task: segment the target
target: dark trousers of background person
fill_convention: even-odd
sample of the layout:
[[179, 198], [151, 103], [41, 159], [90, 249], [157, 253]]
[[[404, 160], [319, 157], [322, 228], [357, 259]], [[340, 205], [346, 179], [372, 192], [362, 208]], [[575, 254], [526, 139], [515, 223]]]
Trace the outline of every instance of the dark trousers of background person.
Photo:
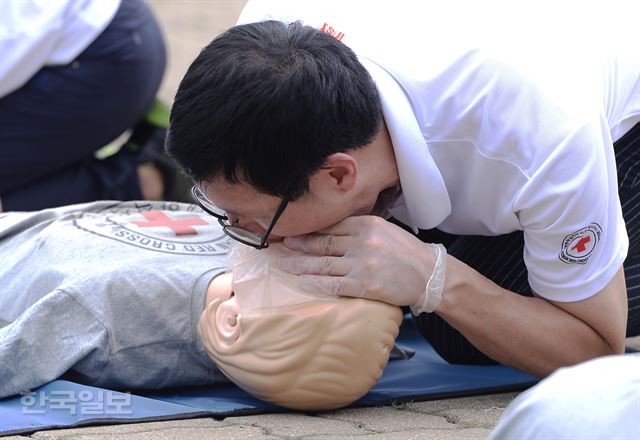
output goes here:
[[165, 46], [160, 29], [148, 6], [141, 0], [122, 0], [122, 4], [112, 21], [90, 46], [69, 65], [44, 67], [21, 88], [0, 99], [0, 196], [4, 210], [31, 210], [103, 199], [117, 199], [122, 200], [141, 199], [137, 173], [137, 157], [125, 149], [105, 160], [94, 159], [94, 152], [115, 139], [142, 119], [154, 99], [164, 73], [166, 62]]
[[[448, 252], [503, 288], [527, 296], [533, 296], [527, 278], [527, 272], [523, 259], [524, 234], [520, 231], [505, 235], [493, 237], [477, 236], [454, 236], [435, 230], [420, 232], [419, 237], [426, 242], [443, 242], [447, 246]], [[638, 124], [614, 144], [620, 197], [629, 240], [629, 251], [624, 267], [628, 296], [628, 313], [627, 336], [640, 336], [640, 124]], [[443, 358], [451, 363], [482, 364], [492, 364], [496, 363], [473, 346], [464, 336], [436, 314], [432, 313], [414, 317], [414, 322], [420, 332]]]

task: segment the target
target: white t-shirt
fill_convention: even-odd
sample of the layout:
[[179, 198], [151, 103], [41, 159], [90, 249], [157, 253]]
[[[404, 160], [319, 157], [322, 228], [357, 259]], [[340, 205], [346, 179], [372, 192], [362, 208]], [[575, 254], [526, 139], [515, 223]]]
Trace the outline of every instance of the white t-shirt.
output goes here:
[[1, 0], [0, 8], [0, 98], [19, 88], [44, 66], [68, 64], [93, 42], [112, 20], [118, 10], [121, 0]]
[[640, 440], [640, 354], [625, 355], [601, 357], [569, 368], [562, 368], [533, 388], [520, 395], [508, 407], [489, 437], [492, 440], [532, 440], [537, 439], [572, 440], [576, 439], [609, 440]]
[[499, 235], [523, 229], [525, 241], [524, 258], [533, 290], [545, 298], [558, 301], [576, 301], [590, 297], [605, 287], [622, 265], [629, 246], [617, 191], [616, 164], [611, 144], [640, 120], [640, 59], [633, 3], [607, 3], [608, 11], [590, 11], [585, 5], [554, 4], [552, 11], [536, 3], [536, 11], [505, 3], [414, 2], [408, 8], [395, 3], [269, 1], [249, 1], [239, 20], [239, 24], [272, 19], [286, 22], [299, 21], [328, 33], [353, 49], [376, 83], [382, 97], [384, 117], [392, 139], [403, 193], [390, 212], [398, 219], [416, 228], [437, 228], [454, 234]]

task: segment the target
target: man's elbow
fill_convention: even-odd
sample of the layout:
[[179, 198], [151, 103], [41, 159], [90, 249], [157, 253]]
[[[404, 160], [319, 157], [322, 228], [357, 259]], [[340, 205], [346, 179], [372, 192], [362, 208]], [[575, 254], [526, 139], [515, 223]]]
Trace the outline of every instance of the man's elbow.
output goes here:
[[610, 339], [605, 342], [607, 342], [605, 351], [607, 352], [602, 355], [613, 355], [624, 354], [625, 350], [625, 335], [624, 333], [620, 335]]
[[605, 335], [596, 332], [598, 338], [593, 340], [594, 342], [590, 344], [583, 352], [583, 359], [580, 359], [580, 362], [590, 360], [594, 358], [605, 356], [623, 354], [625, 351], [625, 331], [618, 331], [617, 330]]
[[578, 348], [575, 353], [585, 360], [602, 356], [623, 354], [625, 350], [625, 339], [627, 327], [628, 311], [628, 302], [624, 271], [621, 267], [611, 281], [596, 295], [581, 301], [570, 303], [562, 303], [554, 302], [554, 304], [577, 319], [582, 329], [582, 349]]

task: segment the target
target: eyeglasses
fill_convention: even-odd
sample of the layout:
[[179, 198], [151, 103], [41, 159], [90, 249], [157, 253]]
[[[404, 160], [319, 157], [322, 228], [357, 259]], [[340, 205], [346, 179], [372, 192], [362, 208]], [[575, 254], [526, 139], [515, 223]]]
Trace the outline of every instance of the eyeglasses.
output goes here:
[[257, 249], [263, 249], [269, 247], [268, 238], [275, 224], [284, 211], [290, 200], [289, 197], [284, 197], [281, 202], [272, 220], [263, 236], [254, 233], [248, 230], [231, 223], [226, 212], [215, 205], [207, 198], [202, 190], [196, 184], [191, 190], [193, 197], [196, 202], [204, 211], [218, 219], [218, 221], [223, 228], [224, 233], [233, 239], [246, 245], [251, 246]]

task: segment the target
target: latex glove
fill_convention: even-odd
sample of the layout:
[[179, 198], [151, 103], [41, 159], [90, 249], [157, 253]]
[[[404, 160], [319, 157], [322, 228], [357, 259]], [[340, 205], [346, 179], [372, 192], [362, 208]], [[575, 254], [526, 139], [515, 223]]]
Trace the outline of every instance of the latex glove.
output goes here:
[[435, 251], [437, 256], [435, 264], [426, 286], [425, 290], [418, 302], [411, 306], [412, 314], [417, 315], [424, 313], [430, 313], [435, 311], [441, 301], [445, 283], [446, 267], [447, 254], [446, 249], [442, 244], [437, 244], [427, 243]]
[[401, 228], [379, 217], [371, 216], [349, 217], [333, 226], [314, 234], [286, 238], [284, 242], [287, 247], [303, 252], [308, 256], [279, 258], [278, 265], [282, 270], [298, 275], [298, 286], [304, 290], [336, 296], [362, 297], [381, 301], [400, 306], [408, 305], [418, 309], [425, 303], [424, 298], [427, 282], [431, 276], [437, 260], [437, 252], [433, 245], [424, 243]]

